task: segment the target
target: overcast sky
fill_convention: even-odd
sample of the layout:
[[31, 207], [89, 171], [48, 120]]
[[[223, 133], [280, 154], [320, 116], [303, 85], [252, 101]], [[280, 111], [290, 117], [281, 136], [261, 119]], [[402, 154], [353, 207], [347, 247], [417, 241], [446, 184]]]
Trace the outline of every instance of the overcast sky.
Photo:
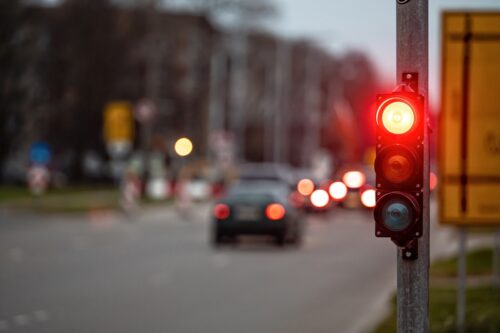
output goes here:
[[[372, 60], [381, 78], [390, 83], [395, 83], [396, 57], [396, 0], [274, 0], [280, 11], [279, 15], [269, 23], [273, 30], [288, 37], [312, 37], [320, 44], [339, 55], [350, 49], [358, 49], [364, 51]], [[433, 104], [439, 103], [440, 49], [440, 14], [443, 10], [452, 9], [495, 9], [500, 11], [500, 0], [429, 0], [429, 79], [430, 99]]]

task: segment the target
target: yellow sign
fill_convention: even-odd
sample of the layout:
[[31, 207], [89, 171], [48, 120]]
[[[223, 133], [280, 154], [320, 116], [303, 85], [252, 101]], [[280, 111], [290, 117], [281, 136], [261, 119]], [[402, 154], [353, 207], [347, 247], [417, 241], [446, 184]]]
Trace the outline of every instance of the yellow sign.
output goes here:
[[442, 51], [442, 103], [440, 127], [439, 154], [441, 184], [440, 185], [440, 223], [463, 225], [482, 225], [500, 224], [500, 12], [449, 12], [443, 14]]
[[119, 101], [113, 101], [106, 105], [104, 113], [104, 135], [106, 142], [124, 141], [131, 142], [134, 136], [134, 125], [131, 105], [127, 102]]

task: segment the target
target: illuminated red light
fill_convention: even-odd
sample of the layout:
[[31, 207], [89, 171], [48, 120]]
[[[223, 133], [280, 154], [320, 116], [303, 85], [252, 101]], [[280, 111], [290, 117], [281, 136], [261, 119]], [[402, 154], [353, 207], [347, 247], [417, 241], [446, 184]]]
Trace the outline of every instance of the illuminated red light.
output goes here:
[[344, 199], [347, 194], [348, 190], [345, 184], [341, 182], [333, 182], [329, 187], [329, 191], [330, 195], [333, 199], [338, 201]]
[[388, 132], [398, 135], [406, 133], [412, 129], [416, 121], [415, 112], [411, 104], [401, 99], [396, 99], [392, 98], [382, 103], [377, 111], [377, 119]]
[[365, 184], [366, 178], [365, 176], [362, 172], [358, 171], [350, 171], [345, 173], [342, 179], [345, 185], [349, 188], [358, 188]]
[[311, 180], [306, 178], [300, 180], [297, 185], [297, 191], [304, 196], [309, 196], [314, 190], [314, 182]]
[[228, 218], [230, 214], [230, 209], [228, 205], [224, 204], [216, 204], [213, 210], [214, 217], [220, 220], [223, 220]]
[[329, 202], [329, 197], [328, 193], [324, 190], [320, 189], [314, 191], [311, 195], [311, 202], [314, 206], [318, 208], [322, 208], [327, 206]]
[[267, 206], [265, 212], [267, 218], [274, 221], [282, 219], [285, 215], [285, 209], [282, 205], [277, 203], [274, 203]]
[[376, 206], [376, 194], [374, 189], [368, 189], [361, 193], [361, 201], [364, 206], [368, 208], [372, 208]]

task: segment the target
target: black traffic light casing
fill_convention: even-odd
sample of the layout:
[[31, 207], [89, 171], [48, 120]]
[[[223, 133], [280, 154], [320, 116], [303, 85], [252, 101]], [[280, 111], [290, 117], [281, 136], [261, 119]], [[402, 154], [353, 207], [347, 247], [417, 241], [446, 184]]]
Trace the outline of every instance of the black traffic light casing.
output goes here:
[[[403, 89], [392, 93], [378, 95], [376, 107], [377, 140], [375, 166], [376, 176], [376, 206], [374, 212], [376, 224], [375, 237], [390, 237], [396, 245], [403, 247], [422, 235], [423, 227], [423, 201], [424, 179], [423, 165], [424, 157], [424, 127], [425, 123], [424, 104], [424, 98], [410, 89]], [[406, 132], [400, 124], [413, 124]], [[405, 116], [410, 114], [409, 109], [413, 114], [413, 120]], [[392, 123], [399, 126], [400, 127], [391, 127]], [[386, 128], [393, 128], [393, 133]]]

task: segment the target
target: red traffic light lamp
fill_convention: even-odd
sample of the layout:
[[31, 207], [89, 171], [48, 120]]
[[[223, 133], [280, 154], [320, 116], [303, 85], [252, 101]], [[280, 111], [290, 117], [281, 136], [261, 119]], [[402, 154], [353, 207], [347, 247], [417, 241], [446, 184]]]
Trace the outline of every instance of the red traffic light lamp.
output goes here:
[[377, 95], [377, 104], [376, 120], [377, 128], [377, 144], [375, 164], [376, 178], [376, 206], [374, 212], [376, 227], [375, 233], [377, 237], [390, 237], [394, 243], [401, 247], [406, 247], [422, 235], [423, 223], [423, 178], [424, 110], [424, 99], [407, 84], [399, 85], [393, 93]]

